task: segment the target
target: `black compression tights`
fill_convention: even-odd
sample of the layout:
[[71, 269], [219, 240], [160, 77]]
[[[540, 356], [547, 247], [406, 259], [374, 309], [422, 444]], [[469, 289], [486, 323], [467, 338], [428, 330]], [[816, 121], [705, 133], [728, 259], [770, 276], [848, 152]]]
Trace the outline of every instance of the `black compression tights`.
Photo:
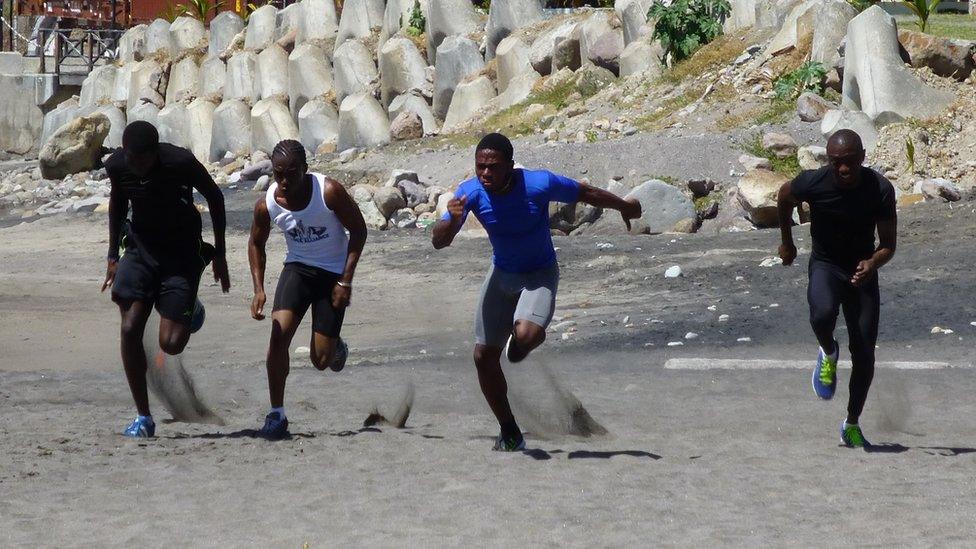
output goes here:
[[880, 302], [878, 279], [876, 274], [859, 287], [854, 287], [850, 282], [851, 277], [847, 270], [833, 264], [811, 259], [809, 266], [809, 278], [808, 295], [811, 325], [821, 347], [828, 352], [833, 349], [833, 334], [839, 311], [842, 306], [848, 330], [852, 369], [849, 387], [848, 422], [856, 423], [863, 409], [874, 374], [875, 358], [875, 349], [878, 333]]

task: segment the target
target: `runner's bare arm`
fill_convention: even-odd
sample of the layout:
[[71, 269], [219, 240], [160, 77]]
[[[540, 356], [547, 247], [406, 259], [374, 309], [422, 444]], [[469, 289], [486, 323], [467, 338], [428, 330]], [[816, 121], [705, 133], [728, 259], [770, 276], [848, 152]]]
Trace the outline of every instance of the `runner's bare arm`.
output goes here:
[[113, 182], [110, 190], [109, 207], [109, 245], [106, 257], [107, 263], [106, 276], [101, 289], [104, 292], [114, 281], [119, 256], [120, 234], [122, 224], [128, 212], [128, 201]]
[[797, 207], [798, 203], [792, 193], [792, 182], [787, 182], [778, 190], [777, 202], [779, 222], [781, 233], [781, 244], [778, 250], [779, 255], [782, 260], [784, 265], [789, 266], [795, 260], [797, 253], [792, 234], [792, 217], [794, 209]]
[[578, 201], [598, 207], [612, 209], [619, 211], [629, 231], [630, 229], [630, 220], [641, 216], [641, 207], [639, 202], [635, 199], [624, 199], [608, 191], [589, 185], [581, 183]]
[[228, 293], [230, 286], [229, 274], [226, 259], [225, 235], [226, 221], [226, 215], [223, 194], [202, 164], [194, 160], [190, 176], [194, 188], [206, 199], [210, 213], [214, 235], [214, 245], [216, 254], [213, 260], [213, 267], [214, 279], [220, 283], [223, 292]]
[[270, 234], [270, 216], [263, 196], [255, 204], [248, 245], [248, 257], [254, 292], [251, 308], [252, 317], [257, 320], [265, 319], [264, 310], [266, 299], [264, 287], [264, 279], [266, 264], [266, 243]]
[[441, 249], [451, 245], [455, 236], [460, 230], [463, 224], [465, 206], [467, 199], [466, 195], [459, 198], [453, 198], [449, 201], [447, 208], [451, 218], [446, 220], [442, 219], [435, 223], [432, 230], [432, 244], [435, 249]]
[[860, 262], [859, 263], [851, 280], [852, 285], [858, 286], [870, 277], [871, 274], [875, 272], [891, 260], [895, 253], [897, 241], [897, 215], [891, 219], [887, 220], [882, 220], [877, 222], [877, 231], [879, 239], [879, 244], [871, 258]]
[[361, 211], [340, 183], [330, 178], [325, 178], [325, 200], [327, 205], [336, 215], [345, 228], [349, 231], [349, 240], [345, 267], [339, 282], [333, 292], [333, 304], [338, 308], [346, 307], [350, 303], [352, 288], [352, 283], [356, 268], [367, 238], [367, 229]]

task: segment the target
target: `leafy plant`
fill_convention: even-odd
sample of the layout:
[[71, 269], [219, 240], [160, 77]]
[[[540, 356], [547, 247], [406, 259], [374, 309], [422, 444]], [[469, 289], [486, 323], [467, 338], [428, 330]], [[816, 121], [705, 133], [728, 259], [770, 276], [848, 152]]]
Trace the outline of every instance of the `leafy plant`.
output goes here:
[[409, 14], [408, 24], [406, 30], [407, 33], [412, 36], [420, 36], [425, 32], [426, 24], [426, 20], [421, 6], [419, 0], [416, 0]]
[[787, 157], [780, 157], [762, 146], [762, 136], [758, 133], [753, 135], [749, 141], [742, 143], [742, 147], [743, 151], [751, 155], [769, 160], [773, 171], [790, 178], [795, 177], [801, 170], [797, 156], [794, 154]]
[[902, 4], [906, 6], [910, 9], [917, 19], [916, 23], [919, 27], [921, 32], [925, 32], [927, 28], [929, 17], [936, 13], [939, 4], [942, 0], [902, 0]]
[[915, 148], [914, 143], [911, 137], [906, 137], [906, 156], [908, 161], [909, 173], [914, 173], [916, 165], [915, 158]]
[[248, 23], [250, 17], [253, 12], [257, 10], [260, 6], [253, 3], [246, 3], [244, 6], [244, 11], [242, 17], [245, 23]]
[[655, 0], [648, 12], [648, 18], [656, 21], [653, 38], [660, 40], [666, 54], [671, 56], [676, 61], [688, 58], [700, 47], [710, 42], [722, 34], [722, 24], [731, 12], [731, 6], [728, 0], [675, 0], [667, 6], [662, 0]]
[[224, 7], [224, 0], [185, 0], [186, 3], [181, 6], [181, 15], [192, 17], [205, 22], [210, 15], [215, 13]]
[[171, 2], [167, 2], [159, 14], [160, 18], [165, 20], [170, 23], [174, 22], [177, 18], [183, 14], [183, 6], [179, 4], [174, 4]]
[[805, 63], [796, 69], [785, 74], [775, 81], [774, 90], [777, 98], [783, 100], [794, 100], [805, 92], [810, 91], [819, 95], [824, 92], [824, 80], [827, 74], [826, 68], [822, 63], [810, 61]]
[[597, 142], [598, 138], [598, 133], [594, 130], [587, 130], [585, 133], [586, 141], [589, 143], [593, 143]]
[[880, 2], [880, 0], [848, 0], [848, 2], [858, 13], [862, 12], [876, 4]]

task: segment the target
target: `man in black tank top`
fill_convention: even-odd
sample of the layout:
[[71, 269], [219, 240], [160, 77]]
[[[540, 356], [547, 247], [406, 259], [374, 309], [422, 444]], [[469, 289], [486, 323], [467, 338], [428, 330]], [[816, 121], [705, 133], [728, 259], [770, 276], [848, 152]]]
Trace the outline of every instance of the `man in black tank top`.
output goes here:
[[[292, 212], [304, 211], [315, 200], [323, 200], [325, 205], [349, 234], [344, 263], [339, 258], [331, 271], [298, 261], [285, 263], [278, 281], [273, 302], [271, 334], [266, 363], [271, 406], [259, 435], [272, 441], [287, 437], [289, 424], [284, 405], [285, 384], [290, 368], [289, 347], [304, 316], [311, 307], [312, 314], [311, 363], [319, 370], [330, 369], [337, 372], [344, 368], [348, 350], [340, 335], [346, 307], [350, 304], [355, 271], [367, 237], [367, 229], [359, 207], [339, 182], [326, 177], [321, 178], [321, 198], [313, 194], [318, 190], [309, 173], [304, 146], [295, 140], [284, 140], [277, 144], [271, 156], [276, 184], [272, 197], [278, 206]], [[266, 264], [266, 243], [270, 235], [272, 222], [268, 197], [262, 197], [255, 203], [248, 247], [248, 256], [254, 291], [250, 313], [255, 320], [264, 320], [266, 299], [264, 280]], [[316, 245], [329, 246], [327, 239], [312, 238]], [[319, 235], [317, 229], [307, 235]]]
[[[877, 271], [893, 257], [896, 245], [896, 214], [894, 190], [890, 182], [872, 169], [862, 166], [865, 154], [860, 137], [852, 130], [840, 130], [830, 137], [826, 150], [831, 164], [823, 169], [805, 171], [779, 190], [778, 203], [782, 242], [779, 253], [785, 265], [791, 265], [797, 254], [791, 231], [793, 209], [804, 201], [811, 207], [811, 232], [813, 248], [809, 264], [808, 298], [811, 324], [820, 346], [819, 356], [812, 374], [813, 389], [818, 397], [828, 401], [834, 396], [839, 347], [833, 336], [837, 317], [842, 307], [847, 326], [852, 365], [847, 419], [841, 423], [841, 440], [848, 447], [869, 446], [858, 424], [873, 377], [879, 320], [880, 295]], [[875, 230], [881, 242], [875, 247]]]
[[[121, 347], [123, 364], [138, 412], [137, 418], [124, 432], [127, 436], [150, 437], [154, 435], [155, 425], [150, 414], [146, 382], [147, 363], [142, 343], [145, 325], [154, 306], [160, 315], [159, 344], [162, 351], [173, 356], [182, 352], [196, 326], [190, 326], [196, 315], [202, 324], [202, 314], [194, 315], [198, 286], [204, 267], [212, 260], [215, 279], [226, 293], [230, 286], [224, 245], [225, 215], [223, 195], [207, 171], [188, 150], [165, 143], [159, 143], [157, 130], [148, 122], [133, 122], [124, 131], [122, 149], [117, 150], [104, 164], [111, 181], [109, 209], [109, 242], [106, 277], [101, 290], [112, 287], [112, 298], [118, 305], [122, 316]], [[194, 188], [204, 196], [209, 206], [215, 238], [214, 247], [201, 240], [201, 218], [193, 202]], [[126, 219], [130, 205], [132, 212], [131, 222]]]

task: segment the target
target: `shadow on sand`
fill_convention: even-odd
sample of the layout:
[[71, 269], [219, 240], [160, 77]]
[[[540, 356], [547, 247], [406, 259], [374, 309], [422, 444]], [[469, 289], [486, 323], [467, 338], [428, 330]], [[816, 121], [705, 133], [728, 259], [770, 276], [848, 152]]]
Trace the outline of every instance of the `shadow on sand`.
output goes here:
[[553, 455], [566, 454], [568, 459], [610, 459], [617, 456], [626, 456], [656, 460], [661, 459], [663, 456], [640, 450], [591, 451], [589, 450], [579, 450], [567, 452], [564, 450], [559, 449], [548, 451], [537, 448], [522, 451], [523, 454], [538, 460], [548, 460], [552, 459]]
[[947, 457], [955, 457], [972, 453], [976, 453], [976, 448], [956, 447], [910, 447], [895, 443], [881, 443], [879, 444], [873, 444], [863, 450], [868, 453], [887, 453], [894, 454], [903, 453], [913, 449], [922, 451], [930, 455], [935, 455]]

